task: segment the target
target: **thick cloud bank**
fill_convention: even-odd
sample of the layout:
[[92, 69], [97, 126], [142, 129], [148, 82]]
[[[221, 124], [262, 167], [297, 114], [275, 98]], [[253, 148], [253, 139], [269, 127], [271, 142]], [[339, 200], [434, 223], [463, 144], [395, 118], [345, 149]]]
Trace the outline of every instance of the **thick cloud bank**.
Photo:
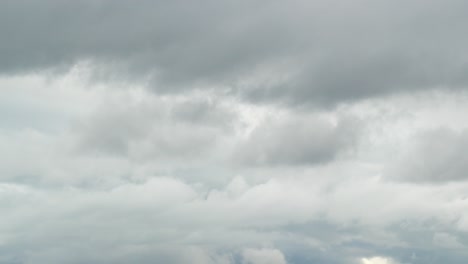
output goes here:
[[467, 50], [466, 24], [468, 7], [463, 1], [367, 1], [301, 1], [190, 1], [53, 0], [0, 0], [0, 259], [0, 264], [164, 263], [225, 264], [422, 264], [433, 263], [466, 264], [468, 257], [468, 137]]
[[338, 0], [328, 1], [311, 1], [295, 0], [286, 2], [261, 0], [249, 1], [219, 1], [209, 0], [202, 2], [140, 0], [136, 1], [106, 0], [63, 1], [59, 0], [22, 0], [0, 2], [0, 32], [2, 39], [0, 46], [0, 68], [3, 73], [15, 73], [46, 68], [67, 67], [81, 61], [93, 61], [102, 66], [94, 75], [150, 81], [153, 90], [172, 92], [198, 87], [202, 89], [210, 87], [255, 101], [275, 101], [317, 105], [327, 105], [358, 99], [408, 91], [435, 89], [464, 89], [468, 81], [464, 75], [467, 69], [468, 55], [465, 48], [468, 44], [465, 32], [467, 5], [464, 1], [374, 1], [362, 0], [355, 2]]

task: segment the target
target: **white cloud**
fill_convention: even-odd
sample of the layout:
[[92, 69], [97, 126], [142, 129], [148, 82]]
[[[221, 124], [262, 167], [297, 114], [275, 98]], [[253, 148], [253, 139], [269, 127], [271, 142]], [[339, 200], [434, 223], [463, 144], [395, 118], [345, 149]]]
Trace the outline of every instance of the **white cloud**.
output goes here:
[[373, 257], [371, 258], [362, 258], [361, 261], [362, 264], [399, 264], [396, 262], [390, 258], [382, 257]]
[[[378, 249], [391, 245], [405, 254], [413, 249], [447, 251], [467, 246], [461, 232], [467, 229], [466, 219], [468, 182], [462, 180], [437, 186], [404, 181], [388, 181], [386, 169], [417, 140], [430, 141], [417, 135], [436, 127], [448, 127], [450, 146], [461, 147], [456, 143], [466, 129], [463, 115], [465, 99], [455, 93], [417, 97], [405, 96], [368, 101], [326, 110], [291, 108], [284, 105], [256, 105], [217, 93], [188, 92], [176, 95], [159, 95], [134, 86], [116, 88], [109, 84], [86, 83], [72, 71], [58, 80], [47, 80], [46, 76], [2, 77], [6, 97], [0, 98], [0, 108], [16, 117], [0, 125], [0, 207], [2, 211], [0, 244], [9, 252], [0, 251], [0, 263], [63, 263], [70, 259], [90, 263], [155, 263], [223, 263], [236, 264], [240, 259], [247, 263], [286, 263], [286, 256], [291, 263], [332, 260], [336, 263], [348, 263], [360, 256], [378, 255]], [[328, 152], [327, 146], [345, 146], [337, 149], [326, 163], [301, 162], [300, 155], [315, 150]], [[248, 159], [260, 152], [239, 150], [260, 149], [270, 161], [256, 167], [233, 161], [234, 153]], [[364, 264], [396, 264], [393, 257], [358, 258]], [[125, 152], [110, 151], [114, 142], [124, 145]], [[354, 122], [347, 123], [347, 116], [357, 116], [359, 129]], [[46, 117], [32, 121], [31, 113]], [[438, 109], [431, 109], [433, 102], [439, 102]], [[58, 113], [59, 118], [49, 118], [52, 113]], [[34, 84], [45, 93], [37, 93]], [[425, 260], [418, 255], [417, 264]], [[446, 139], [443, 135], [432, 138]]]

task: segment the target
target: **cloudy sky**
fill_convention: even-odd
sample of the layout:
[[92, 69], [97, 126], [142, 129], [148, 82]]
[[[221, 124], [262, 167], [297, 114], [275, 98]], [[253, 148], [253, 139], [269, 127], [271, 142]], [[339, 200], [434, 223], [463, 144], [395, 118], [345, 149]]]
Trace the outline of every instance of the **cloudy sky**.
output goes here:
[[468, 260], [468, 50], [468, 2], [460, 0], [149, 0], [0, 0], [0, 264], [186, 264], [466, 264]]

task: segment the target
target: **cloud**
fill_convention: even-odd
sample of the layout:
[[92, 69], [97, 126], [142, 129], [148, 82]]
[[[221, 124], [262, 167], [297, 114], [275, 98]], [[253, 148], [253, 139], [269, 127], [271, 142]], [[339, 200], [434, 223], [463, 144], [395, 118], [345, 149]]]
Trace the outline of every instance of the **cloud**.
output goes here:
[[269, 249], [266, 248], [262, 249], [245, 249], [242, 254], [244, 263], [247, 264], [285, 264], [287, 263], [284, 256], [281, 251], [280, 251], [276, 249]]
[[467, 157], [465, 149], [468, 145], [468, 133], [464, 130], [459, 132], [441, 128], [416, 135], [410, 143], [404, 156], [397, 162], [390, 167], [387, 173], [388, 177], [412, 182], [439, 183], [444, 183], [456, 181], [462, 181], [467, 179], [466, 172], [468, 168], [466, 164]]
[[342, 152], [351, 148], [357, 141], [358, 122], [349, 118], [338, 118], [335, 123], [331, 120], [325, 118], [313, 117], [288, 116], [284, 118], [278, 117], [265, 120], [256, 127], [244, 141], [240, 144], [236, 153], [236, 159], [241, 163], [258, 166], [305, 165], [312, 165], [326, 163], [332, 161]]
[[466, 263], [468, 239], [468, 183], [465, 176], [468, 127], [465, 114], [468, 110], [466, 67], [468, 56], [465, 30], [467, 4], [460, 0], [331, 1], [209, 0], [201, 2], [137, 0], [131, 3], [121, 0], [20, 0], [0, 2], [0, 88], [0, 232], [0, 263], [85, 263], [306, 264], [387, 264]]
[[458, 242], [457, 237], [447, 233], [439, 232], [441, 233], [438, 233], [434, 234], [433, 239], [433, 243], [438, 246], [443, 247], [452, 248], [456, 249], [465, 247], [460, 243]]
[[213, 89], [253, 101], [282, 102], [326, 106], [365, 98], [410, 91], [434, 89], [463, 89], [467, 83], [464, 74], [468, 57], [465, 48], [468, 40], [464, 33], [466, 3], [456, 0], [440, 3], [436, 1], [387, 1], [379, 2], [363, 0], [356, 3], [335, 0], [332, 5], [323, 1], [307, 1], [297, 0], [284, 3], [261, 0], [220, 2], [210, 0], [200, 4], [177, 1], [153, 1], [143, 0], [130, 4], [125, 1], [60, 1], [54, 0], [40, 1], [25, 0], [1, 2], [0, 34], [5, 37], [0, 46], [1, 63], [0, 71], [5, 74], [31, 71], [77, 64], [81, 61], [92, 61], [95, 66], [94, 74], [139, 82], [150, 79], [151, 87], [159, 92], [170, 92], [197, 89]]
[[[375, 101], [327, 111], [250, 104], [217, 94], [191, 92], [175, 95], [157, 95], [141, 87], [125, 87], [88, 83], [74, 74], [47, 81], [42, 75], [4, 78], [5, 95], [11, 100], [0, 99], [0, 104], [13, 111], [41, 112], [46, 117], [57, 111], [61, 117], [30, 122], [25, 114], [13, 124], [4, 124], [0, 130], [1, 161], [0, 206], [5, 213], [0, 222], [1, 263], [117, 263], [140, 262], [184, 263], [188, 262], [237, 264], [254, 262], [351, 264], [369, 256], [385, 256], [401, 263], [426, 263], [432, 261], [431, 251], [442, 252], [439, 259], [455, 262], [467, 257], [459, 250], [467, 244], [464, 235], [467, 204], [464, 198], [467, 186], [463, 181], [442, 186], [411, 184], [401, 181], [388, 182], [380, 175], [384, 167], [390, 162], [388, 149], [404, 150], [412, 135], [438, 125], [464, 130], [463, 115], [451, 115], [466, 103], [461, 98], [457, 105], [448, 94], [446, 103], [438, 97], [428, 99], [412, 98]], [[249, 163], [241, 157], [254, 157], [264, 152], [266, 162]], [[431, 99], [439, 102], [438, 118], [433, 113]], [[458, 242], [458, 248], [446, 248], [444, 241]], [[195, 144], [198, 137], [205, 138], [209, 144]], [[409, 261], [415, 251], [419, 259]], [[37, 88], [44, 92], [35, 94]]]
[[162, 98], [146, 94], [146, 98], [132, 101], [125, 97], [105, 102], [87, 117], [77, 123], [76, 132], [78, 151], [95, 151], [110, 154], [129, 156], [135, 159], [150, 159], [155, 157], [164, 158], [194, 158], [204, 156], [204, 154], [217, 146], [218, 142], [233, 132], [237, 119], [235, 111], [226, 105], [213, 101], [209, 98], [184, 96], [183, 98]]
[[389, 258], [381, 257], [374, 257], [370, 258], [363, 258], [361, 261], [362, 264], [398, 264], [398, 263]]

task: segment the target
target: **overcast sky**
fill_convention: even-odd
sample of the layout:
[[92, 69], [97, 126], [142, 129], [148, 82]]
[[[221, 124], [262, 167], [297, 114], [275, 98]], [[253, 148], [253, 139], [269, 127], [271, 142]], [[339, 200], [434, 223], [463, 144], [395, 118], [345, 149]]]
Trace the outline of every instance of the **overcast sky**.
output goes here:
[[133, 0], [0, 0], [0, 264], [376, 264], [466, 264], [468, 260], [468, 1], [453, 0]]

